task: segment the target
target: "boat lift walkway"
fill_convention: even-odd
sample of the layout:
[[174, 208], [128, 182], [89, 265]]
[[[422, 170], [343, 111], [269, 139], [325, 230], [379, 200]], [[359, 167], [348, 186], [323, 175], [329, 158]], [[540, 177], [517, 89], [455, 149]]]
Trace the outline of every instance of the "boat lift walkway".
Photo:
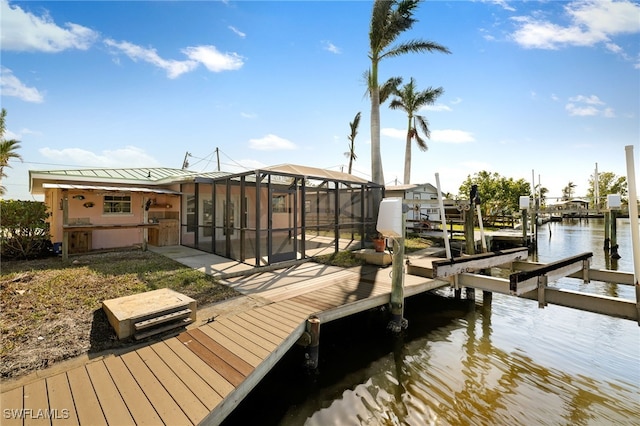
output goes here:
[[[166, 255], [197, 269], [204, 268], [211, 274], [234, 272], [225, 283], [251, 298], [260, 300], [260, 306], [216, 317], [174, 336], [122, 354], [107, 356], [47, 377], [46, 372], [38, 379], [25, 383], [3, 383], [0, 402], [3, 414], [2, 425], [50, 424], [55, 425], [111, 425], [162, 424], [172, 425], [219, 424], [305, 333], [308, 318], [314, 316], [324, 323], [389, 303], [391, 290], [390, 268], [383, 269], [369, 266], [345, 269], [310, 262], [275, 271], [267, 271], [249, 276], [237, 275], [238, 269], [252, 267], [183, 247], [164, 248]], [[448, 283], [408, 274], [405, 279], [405, 295], [409, 296], [443, 286]]]

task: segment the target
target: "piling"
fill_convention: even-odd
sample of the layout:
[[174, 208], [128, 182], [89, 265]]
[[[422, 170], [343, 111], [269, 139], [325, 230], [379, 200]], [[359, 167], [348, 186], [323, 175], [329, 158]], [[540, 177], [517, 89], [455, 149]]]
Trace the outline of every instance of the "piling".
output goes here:
[[611, 213], [610, 222], [610, 237], [611, 259], [620, 259], [620, 256], [618, 252], [617, 235], [617, 211], [611, 210], [610, 215]]
[[[392, 282], [392, 288], [390, 304], [391, 318], [387, 328], [393, 332], [398, 333], [402, 330], [407, 328], [409, 322], [403, 317], [404, 309], [404, 253], [405, 249], [404, 238], [393, 238]], [[404, 218], [406, 214], [403, 212], [403, 228], [404, 226]]]
[[604, 213], [604, 244], [603, 249], [608, 252], [610, 248], [610, 231], [611, 211], [609, 210]]
[[310, 343], [307, 349], [306, 356], [305, 365], [309, 370], [313, 370], [317, 369], [319, 360], [319, 342], [320, 324], [320, 320], [316, 317], [312, 317], [307, 320], [307, 332], [310, 337]]

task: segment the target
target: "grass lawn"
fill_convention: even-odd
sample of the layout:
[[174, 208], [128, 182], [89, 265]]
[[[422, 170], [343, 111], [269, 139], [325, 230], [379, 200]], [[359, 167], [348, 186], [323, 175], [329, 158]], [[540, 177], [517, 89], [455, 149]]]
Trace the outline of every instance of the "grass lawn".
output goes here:
[[101, 307], [101, 301], [161, 288], [170, 288], [196, 300], [199, 307], [240, 295], [236, 291], [219, 283], [212, 277], [183, 265], [173, 260], [149, 251], [125, 250], [74, 256], [65, 262], [59, 257], [28, 261], [2, 261], [0, 275], [0, 319], [1, 349], [0, 378], [16, 377], [86, 352], [95, 352], [131, 345], [132, 340], [118, 341]]

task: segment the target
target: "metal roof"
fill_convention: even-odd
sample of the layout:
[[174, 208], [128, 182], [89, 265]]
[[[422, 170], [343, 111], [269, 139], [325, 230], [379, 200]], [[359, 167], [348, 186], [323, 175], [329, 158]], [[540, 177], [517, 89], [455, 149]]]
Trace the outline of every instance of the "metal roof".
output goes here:
[[372, 182], [370, 182], [365, 179], [347, 173], [336, 171], [312, 167], [292, 164], [283, 164], [259, 169], [262, 171], [268, 171], [268, 172], [302, 176], [308, 178], [327, 179], [353, 183], [372, 184]]
[[182, 169], [164, 168], [119, 168], [111, 169], [105, 168], [65, 170], [29, 170], [30, 193], [40, 193], [45, 188], [44, 184], [65, 184], [72, 185], [78, 188], [83, 185], [112, 187], [117, 186], [143, 185], [149, 189], [159, 186], [164, 186], [182, 183], [209, 180], [213, 181], [223, 178], [231, 178], [252, 175], [263, 172], [278, 175], [302, 177], [306, 179], [313, 179], [337, 181], [347, 184], [352, 183], [370, 186], [380, 186], [365, 179], [346, 173], [318, 168], [291, 164], [284, 164], [242, 173], [233, 173], [217, 171], [211, 172], [196, 172]]
[[76, 190], [97, 190], [113, 192], [121, 192], [125, 191], [130, 192], [156, 193], [161, 194], [169, 194], [180, 195], [182, 192], [161, 188], [148, 188], [142, 187], [120, 186], [110, 186], [88, 185], [59, 184], [58, 184], [43, 183], [42, 188], [54, 188]]

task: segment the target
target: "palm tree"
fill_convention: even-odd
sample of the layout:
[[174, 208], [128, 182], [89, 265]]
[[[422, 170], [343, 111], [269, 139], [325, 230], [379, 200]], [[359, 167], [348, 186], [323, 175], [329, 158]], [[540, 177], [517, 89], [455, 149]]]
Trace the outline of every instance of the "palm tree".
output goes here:
[[[6, 175], [3, 168], [7, 167], [11, 167], [8, 162], [12, 159], [18, 159], [22, 161], [21, 156], [16, 152], [20, 147], [20, 142], [13, 139], [9, 140], [5, 140], [4, 136], [6, 128], [5, 123], [6, 111], [3, 107], [0, 116], [0, 182]], [[2, 186], [0, 186], [0, 195], [5, 195], [6, 189]]]
[[355, 151], [355, 137], [356, 137], [359, 124], [361, 116], [361, 112], [358, 112], [354, 118], [353, 122], [350, 122], [349, 124], [351, 132], [348, 138], [350, 142], [349, 147], [349, 151], [345, 152], [345, 156], [349, 159], [348, 173], [351, 174], [352, 172], [352, 164], [357, 158]]
[[424, 105], [432, 105], [435, 101], [444, 91], [442, 87], [434, 89], [430, 87], [422, 91], [416, 91], [415, 79], [411, 78], [409, 82], [394, 94], [398, 97], [392, 100], [389, 107], [392, 109], [399, 109], [406, 112], [408, 117], [408, 126], [406, 138], [404, 173], [404, 184], [410, 184], [411, 166], [411, 148], [412, 140], [414, 138], [420, 150], [425, 151], [429, 148], [424, 139], [421, 138], [416, 124], [418, 124], [426, 138], [430, 138], [430, 131], [428, 126], [428, 122], [425, 116], [416, 114]]
[[373, 8], [369, 34], [370, 46], [369, 57], [371, 61], [371, 67], [369, 71], [368, 87], [371, 100], [371, 142], [372, 182], [384, 185], [384, 179], [381, 160], [380, 143], [380, 87], [378, 83], [378, 65], [383, 58], [399, 56], [413, 52], [426, 52], [439, 51], [445, 53], [451, 53], [446, 47], [430, 41], [414, 40], [392, 45], [403, 32], [411, 28], [416, 21], [412, 16], [420, 0], [375, 0]]
[[576, 186], [577, 185], [570, 181], [566, 187], [562, 189], [563, 195], [563, 199], [566, 200], [570, 200], [572, 196], [574, 190]]

